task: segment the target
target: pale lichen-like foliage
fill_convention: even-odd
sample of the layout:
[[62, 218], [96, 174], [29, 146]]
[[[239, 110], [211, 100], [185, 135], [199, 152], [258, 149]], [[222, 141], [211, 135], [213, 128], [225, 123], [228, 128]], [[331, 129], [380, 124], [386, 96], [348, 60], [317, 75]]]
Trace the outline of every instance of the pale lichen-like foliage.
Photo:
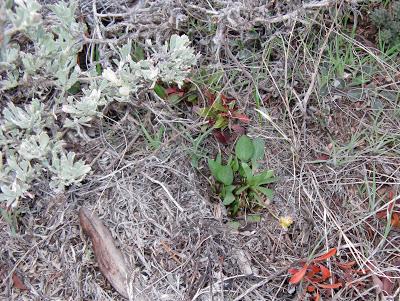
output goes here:
[[[76, 160], [76, 153], [66, 152], [63, 146], [65, 143], [58, 136], [61, 121], [63, 129], [77, 130], [78, 136], [87, 137], [82, 134], [82, 128], [90, 126], [93, 119], [101, 118], [103, 108], [115, 101], [129, 102], [134, 94], [143, 89], [152, 89], [157, 81], [163, 81], [181, 86], [188, 76], [192, 66], [196, 64], [197, 56], [189, 45], [189, 39], [185, 36], [173, 35], [161, 49], [154, 48], [149, 40], [147, 43], [153, 51], [148, 57], [138, 61], [132, 58], [132, 40], [121, 47], [117, 47], [109, 62], [103, 61], [100, 71], [93, 66], [83, 73], [77, 63], [77, 53], [82, 50], [86, 28], [82, 23], [77, 22], [75, 15], [78, 0], [72, 0], [68, 3], [60, 1], [56, 4], [46, 6], [53, 14], [47, 21], [52, 25], [45, 29], [40, 11], [43, 7], [35, 0], [15, 0], [14, 8], [3, 3], [0, 6], [6, 15], [4, 37], [0, 44], [0, 72], [7, 74], [0, 82], [0, 92], [21, 86], [33, 96], [37, 93], [30, 83], [34, 81], [53, 89], [51, 101], [46, 97], [28, 98], [21, 106], [10, 102], [4, 107], [0, 121], [0, 201], [6, 201], [8, 206], [16, 206], [19, 199], [29, 195], [31, 184], [47, 175], [51, 177], [50, 187], [56, 190], [62, 190], [71, 185], [78, 185], [91, 170], [90, 166], [81, 160]], [[17, 31], [30, 40], [32, 47], [23, 48], [12, 38]], [[77, 86], [78, 90], [73, 93], [71, 89]]]

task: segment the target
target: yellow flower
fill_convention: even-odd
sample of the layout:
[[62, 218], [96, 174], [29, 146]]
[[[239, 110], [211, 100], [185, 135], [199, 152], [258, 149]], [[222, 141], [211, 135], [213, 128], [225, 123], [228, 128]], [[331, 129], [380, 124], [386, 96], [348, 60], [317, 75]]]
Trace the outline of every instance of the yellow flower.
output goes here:
[[287, 229], [292, 225], [293, 221], [292, 217], [288, 216], [283, 216], [285, 217], [280, 217], [279, 220], [280, 225], [285, 229]]

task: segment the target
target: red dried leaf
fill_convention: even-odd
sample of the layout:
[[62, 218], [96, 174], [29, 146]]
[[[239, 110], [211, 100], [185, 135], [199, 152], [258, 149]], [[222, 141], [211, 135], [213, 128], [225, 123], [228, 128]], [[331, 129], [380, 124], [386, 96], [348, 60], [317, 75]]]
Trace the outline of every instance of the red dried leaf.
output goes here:
[[305, 264], [298, 272], [293, 275], [289, 281], [289, 283], [296, 284], [301, 281], [304, 277], [306, 273], [308, 266], [308, 264]]
[[342, 287], [342, 283], [338, 282], [337, 283], [331, 284], [323, 284], [317, 283], [316, 285], [321, 288], [328, 289], [336, 289]]
[[323, 281], [325, 281], [327, 279], [331, 276], [331, 273], [329, 269], [323, 265], [320, 265], [321, 272]]
[[321, 155], [317, 157], [317, 160], [321, 161], [325, 161], [329, 160], [330, 156], [329, 158], [329, 155], [325, 154], [321, 154]]
[[204, 90], [204, 95], [208, 100], [208, 105], [210, 106], [214, 103], [216, 98], [215, 95], [210, 92], [211, 91], [206, 90], [205, 92]]
[[232, 131], [239, 135], [241, 135], [245, 133], [245, 131], [244, 127], [241, 126], [237, 124], [231, 126]]
[[221, 93], [220, 98], [221, 100], [223, 105], [225, 106], [229, 104], [234, 101], [236, 100], [233, 98], [229, 98], [222, 94]]
[[387, 276], [389, 277], [384, 277], [382, 280], [383, 287], [382, 290], [388, 295], [393, 295], [395, 287], [395, 282], [396, 280], [392, 278], [388, 278], [392, 276], [391, 273], [388, 273]]
[[[394, 227], [400, 227], [400, 217], [399, 213], [395, 212], [392, 212], [391, 221], [391, 225]], [[387, 217], [390, 213], [389, 213], [391, 210], [390, 211], [388, 206], [388, 211], [384, 210], [380, 211], [376, 213], [376, 217], [382, 219], [386, 219]], [[393, 204], [392, 202], [391, 206]]]
[[225, 131], [223, 132], [219, 130], [215, 130], [213, 133], [214, 137], [220, 142], [223, 144], [228, 144], [231, 140], [231, 135]]
[[335, 248], [330, 249], [327, 253], [326, 253], [314, 259], [313, 262], [318, 262], [326, 260], [333, 256], [337, 253], [337, 249]]
[[315, 286], [311, 285], [307, 286], [307, 290], [306, 288], [307, 292], [311, 293], [315, 291]]
[[166, 89], [165, 88], [165, 93], [166, 91], [167, 95], [175, 94], [181, 97], [184, 95], [184, 91], [180, 89], [179, 89], [176, 87], [170, 87]]
[[242, 113], [235, 112], [232, 114], [232, 118], [237, 119], [240, 121], [245, 123], [249, 123], [250, 122], [250, 118], [246, 116], [246, 115]]
[[400, 215], [396, 212], [395, 211], [392, 215], [391, 224], [393, 227], [400, 227]]
[[314, 265], [311, 265], [307, 268], [312, 270], [308, 272], [306, 276], [310, 278], [311, 277], [312, 277], [316, 274], [320, 272], [320, 268], [318, 266]]
[[14, 287], [20, 290], [28, 290], [28, 289], [23, 282], [19, 276], [15, 273], [13, 273], [12, 277], [13, 287]]
[[288, 271], [288, 273], [292, 274], [292, 275], [296, 274], [299, 270], [295, 268], [290, 268]]
[[166, 89], [165, 88], [165, 92], [169, 95], [177, 92], [178, 90], [179, 92], [178, 88], [174, 87], [170, 87]]
[[376, 213], [376, 217], [380, 219], [388, 217], [387, 216], [387, 211], [385, 210], [381, 210], [383, 211], [380, 211]]

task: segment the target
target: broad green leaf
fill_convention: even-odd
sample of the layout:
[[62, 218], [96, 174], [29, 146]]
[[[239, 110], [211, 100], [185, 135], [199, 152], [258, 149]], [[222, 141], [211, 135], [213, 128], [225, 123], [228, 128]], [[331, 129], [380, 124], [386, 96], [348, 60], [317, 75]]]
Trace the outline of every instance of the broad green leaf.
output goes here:
[[81, 88], [80, 83], [81, 82], [77, 81], [67, 90], [68, 93], [73, 95], [76, 94], [81, 91]]
[[217, 172], [221, 167], [222, 166], [220, 162], [218, 162], [218, 159], [214, 160], [210, 159], [208, 159], [208, 165], [212, 175], [216, 179], [218, 178], [217, 173]]
[[173, 104], [178, 104], [183, 98], [177, 94], [172, 94], [168, 96], [167, 99], [167, 100]]
[[236, 201], [232, 203], [230, 207], [231, 209], [231, 214], [234, 216], [236, 216], [239, 210], [239, 207], [240, 203], [237, 199]]
[[160, 98], [165, 99], [166, 99], [167, 95], [167, 94], [165, 90], [161, 85], [157, 84], [154, 87], [154, 91]]
[[246, 182], [249, 183], [253, 178], [252, 170], [251, 169], [247, 163], [241, 163], [241, 166], [244, 172], [246, 178]]
[[239, 169], [239, 163], [237, 157], [235, 156], [230, 164], [234, 172], [237, 172]]
[[190, 95], [187, 97], [187, 101], [191, 103], [196, 103], [197, 101], [197, 95]]
[[231, 204], [235, 201], [235, 197], [232, 192], [227, 192], [224, 198], [223, 203], [226, 207], [227, 206]]
[[226, 185], [231, 185], [233, 181], [233, 173], [232, 168], [228, 165], [222, 165], [217, 169], [216, 174], [217, 175], [216, 179], [220, 182]]
[[263, 194], [269, 199], [273, 199], [272, 198], [274, 194], [272, 189], [264, 188], [266, 187], [256, 186], [258, 187], [254, 187], [254, 190]]
[[221, 104], [222, 103], [218, 100], [214, 102], [211, 107], [212, 109], [213, 110], [219, 112], [225, 112], [228, 110]]
[[255, 138], [257, 139], [253, 139], [254, 151], [253, 157], [251, 158], [253, 174], [257, 169], [258, 167], [258, 161], [263, 159], [264, 158], [264, 154], [265, 142], [260, 138]]
[[250, 187], [249, 185], [242, 185], [244, 186], [240, 186], [239, 189], [238, 188], [235, 192], [236, 195], [239, 195]]
[[248, 137], [248, 136], [244, 135], [239, 138], [239, 139], [236, 144], [235, 148], [235, 152], [237, 156], [241, 161], [246, 162], [247, 162], [253, 157], [255, 150], [252, 140]]
[[213, 126], [213, 127], [217, 129], [222, 128], [228, 125], [228, 121], [225, 117], [218, 115], [218, 116]]
[[253, 186], [258, 186], [267, 184], [275, 182], [277, 179], [278, 178], [274, 177], [274, 171], [272, 170], [268, 170], [254, 176], [253, 177], [249, 184]]
[[204, 108], [199, 108], [201, 109], [197, 110], [197, 114], [202, 117], [206, 118], [213, 117], [214, 115], [214, 113], [212, 109], [210, 108], [212, 107], [206, 107]]
[[260, 138], [257, 138], [252, 140], [254, 148], [254, 153], [252, 159], [258, 160], [262, 160], [264, 156], [264, 152], [265, 144], [264, 140]]
[[216, 159], [215, 160], [218, 164], [222, 164], [222, 158], [221, 153], [218, 153]]

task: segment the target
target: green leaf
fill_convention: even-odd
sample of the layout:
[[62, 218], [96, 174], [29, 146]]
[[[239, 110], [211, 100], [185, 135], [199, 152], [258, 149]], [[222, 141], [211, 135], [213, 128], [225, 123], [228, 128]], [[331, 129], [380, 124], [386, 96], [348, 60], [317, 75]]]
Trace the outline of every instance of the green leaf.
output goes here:
[[253, 177], [249, 184], [253, 186], [258, 186], [267, 184], [275, 182], [277, 179], [278, 178], [274, 177], [274, 171], [272, 170], [268, 170], [254, 176]]
[[222, 165], [217, 169], [216, 174], [217, 175], [216, 179], [220, 182], [226, 185], [231, 185], [233, 181], [233, 173], [232, 168], [228, 165]]
[[235, 151], [236, 154], [239, 159], [244, 162], [248, 162], [253, 156], [255, 151], [255, 149], [252, 141], [248, 136], [245, 135], [241, 136], [236, 144]]
[[252, 167], [253, 173], [257, 170], [258, 165], [257, 161], [261, 160], [264, 158], [264, 154], [265, 142], [260, 138], [255, 138], [257, 139], [253, 139], [254, 151], [254, 153], [251, 159], [252, 163]]
[[[101, 62], [100, 61], [100, 53], [98, 47], [99, 46], [95, 46], [94, 52], [93, 54], [93, 58], [95, 62]], [[97, 63], [95, 66], [96, 71], [97, 75], [101, 75], [103, 70], [102, 65], [99, 63]]]
[[266, 187], [256, 186], [258, 187], [254, 187], [254, 190], [263, 194], [269, 199], [273, 199], [272, 198], [274, 194], [273, 190], [272, 189], [264, 188]]
[[197, 95], [190, 95], [187, 97], [187, 101], [191, 103], [196, 103], [197, 101]]
[[208, 165], [211, 172], [211, 173], [216, 180], [217, 178], [217, 172], [221, 167], [222, 166], [220, 162], [218, 162], [218, 157], [216, 160], [210, 159], [208, 159]]
[[244, 191], [246, 190], [251, 186], [247, 185], [243, 185], [237, 190], [236, 190], [235, 194], [238, 195], [239, 195]]
[[227, 118], [226, 118], [222, 116], [218, 115], [218, 116], [213, 126], [213, 127], [217, 129], [225, 127], [228, 125], [228, 121]]
[[241, 163], [241, 166], [244, 172], [246, 178], [246, 182], [249, 183], [253, 178], [252, 170], [251, 169], [247, 163]]
[[232, 192], [227, 192], [224, 198], [223, 203], [226, 207], [227, 206], [231, 204], [235, 201], [235, 197]]
[[194, 153], [191, 157], [191, 166], [194, 168], [198, 169], [199, 157], [195, 154]]
[[182, 101], [183, 98], [177, 94], [172, 94], [168, 96], [167, 99], [167, 100], [173, 104], [177, 104], [181, 101]]
[[164, 99], [168, 96], [165, 90], [161, 85], [157, 84], [154, 87], [154, 91], [160, 98]]
[[135, 45], [133, 56], [132, 56], [134, 61], [137, 62], [145, 59], [145, 56], [143, 48], [142, 49], [139, 45]]
[[234, 172], [237, 172], [239, 169], [239, 163], [237, 157], [235, 156], [231, 162], [230, 164]]
[[222, 158], [221, 153], [218, 153], [215, 161], [219, 164], [222, 164]]
[[265, 144], [264, 140], [260, 138], [255, 138], [257, 139], [253, 139], [254, 153], [252, 159], [258, 160], [262, 160], [264, 156], [264, 152]]
[[73, 95], [76, 94], [81, 91], [81, 88], [80, 83], [81, 82], [77, 81], [67, 90], [68, 93]]
[[197, 110], [197, 114], [198, 114], [202, 117], [212, 119], [217, 119], [219, 112], [216, 110], [211, 106], [210, 107], [200, 108], [201, 109]]

